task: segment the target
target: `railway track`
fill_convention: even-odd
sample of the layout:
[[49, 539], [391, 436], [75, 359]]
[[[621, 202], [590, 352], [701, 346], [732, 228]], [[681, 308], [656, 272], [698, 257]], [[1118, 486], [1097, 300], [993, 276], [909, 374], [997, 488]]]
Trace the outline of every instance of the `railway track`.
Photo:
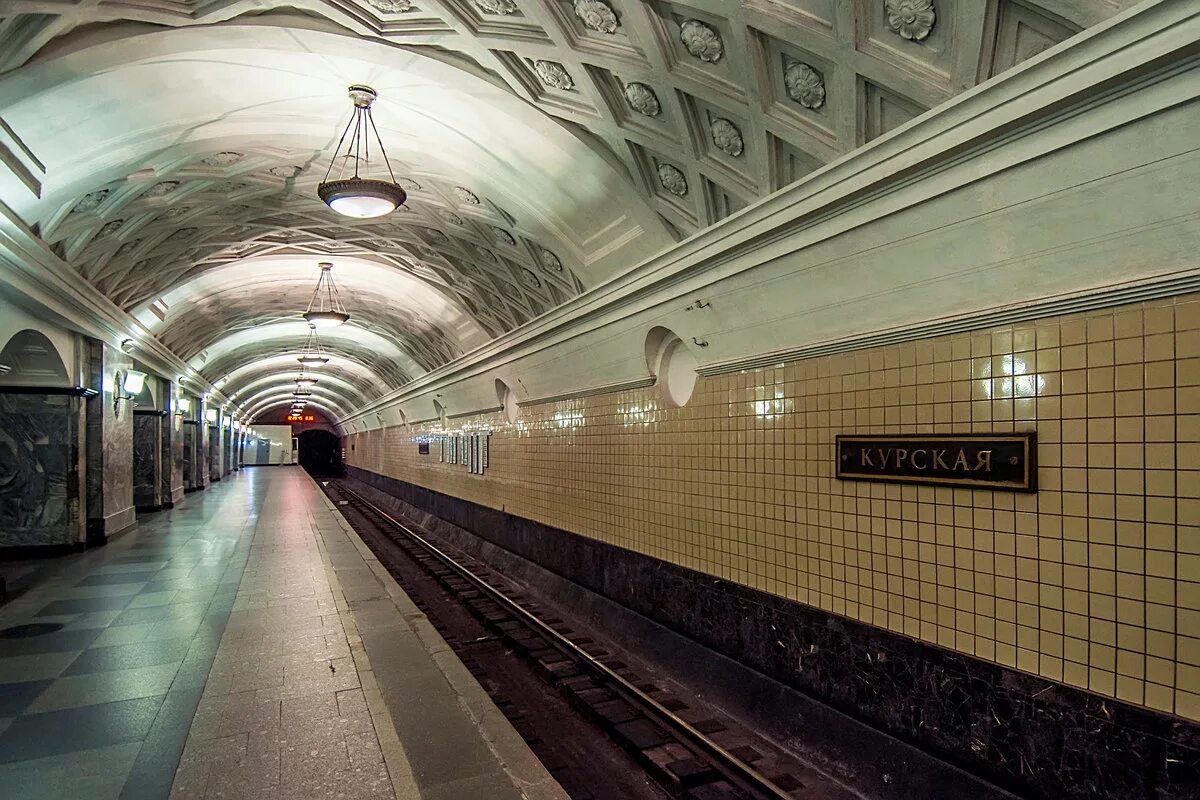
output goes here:
[[[677, 695], [645, 677], [605, 647], [546, 609], [489, 566], [440, 542], [376, 505], [342, 481], [331, 481], [325, 488], [345, 516], [456, 651], [506, 715], [573, 798], [674, 797], [692, 800], [848, 800], [861, 797], [833, 780], [710, 711], [691, 707]], [[527, 716], [531, 702], [508, 697], [493, 672], [511, 672], [507, 664], [483, 664], [475, 645], [502, 641], [507, 659], [516, 656], [588, 722], [590, 737], [599, 734], [618, 745], [654, 780], [654, 788], [626, 780], [609, 791], [595, 787], [599, 774], [574, 775], [590, 757], [586, 748], [546, 741]], [[464, 639], [440, 618], [445, 616], [444, 601], [425, 599], [411, 572], [395, 558], [400, 553], [433, 580], [481, 624], [488, 634]], [[520, 680], [509, 677], [507, 691], [521, 695]], [[623, 767], [617, 762], [604, 768], [604, 773]], [[398, 552], [381, 553], [380, 547]]]

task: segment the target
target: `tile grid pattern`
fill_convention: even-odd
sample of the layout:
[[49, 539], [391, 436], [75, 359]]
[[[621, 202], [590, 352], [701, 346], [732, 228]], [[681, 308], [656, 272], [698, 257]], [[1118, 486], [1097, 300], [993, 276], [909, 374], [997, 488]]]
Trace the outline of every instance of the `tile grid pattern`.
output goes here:
[[0, 638], [0, 784], [7, 798], [160, 798], [168, 794], [175, 767], [233, 601], [248, 549], [247, 526], [252, 526], [253, 486], [242, 484], [222, 497], [196, 496], [186, 506], [143, 523], [140, 529], [102, 548], [46, 564], [30, 581], [30, 589], [0, 609], [0, 628], [45, 622], [64, 626], [59, 631], [29, 638]]
[[[457, 421], [461, 430], [492, 429], [490, 467], [483, 477], [418, 454], [415, 436], [437, 432], [437, 426], [395, 427], [349, 437], [348, 463], [699, 570], [969, 654], [1150, 708], [1200, 720], [1200, 296], [1191, 295], [783, 364], [765, 369], [701, 379], [687, 408], [667, 408], [653, 388], [526, 407], [513, 425], [494, 413]], [[837, 481], [831, 477], [836, 433], [1013, 431], [1037, 430], [1040, 492], [1031, 495]]]
[[[237, 598], [206, 684], [170, 796], [174, 799], [341, 797], [384, 800], [419, 796], [410, 778], [401, 789], [393, 786], [375, 722], [385, 722], [383, 737], [396, 738], [389, 717], [371, 715], [346, 623], [351, 618], [340, 610], [320, 549], [313, 505], [315, 490], [308, 479], [297, 474], [283, 483], [276, 474], [262, 477], [280, 490], [265, 501]], [[404, 764], [403, 756], [394, 753], [390, 764]]]

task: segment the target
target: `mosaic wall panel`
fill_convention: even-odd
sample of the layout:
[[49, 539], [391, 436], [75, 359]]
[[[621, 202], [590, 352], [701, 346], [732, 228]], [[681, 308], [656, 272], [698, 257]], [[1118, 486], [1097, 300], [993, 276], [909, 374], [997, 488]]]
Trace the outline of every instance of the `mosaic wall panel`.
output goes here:
[[[687, 408], [666, 409], [653, 388], [523, 408], [516, 424], [497, 413], [468, 419], [462, 430], [492, 429], [489, 470], [483, 477], [418, 454], [416, 437], [440, 432], [436, 426], [397, 427], [349, 437], [347, 463], [671, 562], [998, 664], [1191, 720], [1200, 720], [1200, 296], [1189, 296], [782, 364], [775, 368], [702, 378]], [[1039, 492], [1026, 494], [841, 481], [832, 478], [835, 434], [1016, 431], [1038, 432]]]
[[0, 547], [62, 545], [76, 543], [78, 536], [79, 492], [73, 461], [78, 457], [79, 423], [78, 407], [81, 400], [66, 395], [0, 394]]

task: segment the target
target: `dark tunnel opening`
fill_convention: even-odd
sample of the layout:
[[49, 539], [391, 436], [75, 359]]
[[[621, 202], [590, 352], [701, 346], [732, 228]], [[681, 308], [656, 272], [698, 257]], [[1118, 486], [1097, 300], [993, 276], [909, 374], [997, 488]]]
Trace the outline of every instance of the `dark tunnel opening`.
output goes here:
[[343, 477], [345, 473], [342, 457], [341, 443], [339, 437], [327, 431], [314, 429], [302, 432], [297, 436], [299, 449], [298, 462], [312, 477]]

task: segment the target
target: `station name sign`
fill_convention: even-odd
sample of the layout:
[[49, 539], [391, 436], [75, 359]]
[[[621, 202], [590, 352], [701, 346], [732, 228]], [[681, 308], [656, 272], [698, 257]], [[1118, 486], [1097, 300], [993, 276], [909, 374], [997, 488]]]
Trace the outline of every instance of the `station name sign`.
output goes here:
[[1036, 492], [1036, 433], [983, 434], [841, 435], [836, 437], [836, 478], [936, 485], [966, 488]]

